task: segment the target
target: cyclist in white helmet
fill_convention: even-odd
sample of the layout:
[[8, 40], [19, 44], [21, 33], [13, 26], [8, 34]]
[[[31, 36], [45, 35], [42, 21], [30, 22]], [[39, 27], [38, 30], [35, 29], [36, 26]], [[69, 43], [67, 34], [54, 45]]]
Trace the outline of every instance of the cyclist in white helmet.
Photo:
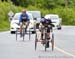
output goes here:
[[[39, 28], [41, 32], [41, 40], [45, 40], [43, 38], [45, 27], [47, 27], [47, 37], [48, 35], [47, 39], [49, 40], [50, 38], [50, 29], [51, 29], [53, 25], [54, 28], [54, 25], [52, 23], [51, 19], [47, 16], [45, 16], [41, 22], [39, 26]], [[47, 43], [47, 48], [49, 48], [49, 41]], [[43, 44], [45, 43], [43, 42], [42, 42]]]

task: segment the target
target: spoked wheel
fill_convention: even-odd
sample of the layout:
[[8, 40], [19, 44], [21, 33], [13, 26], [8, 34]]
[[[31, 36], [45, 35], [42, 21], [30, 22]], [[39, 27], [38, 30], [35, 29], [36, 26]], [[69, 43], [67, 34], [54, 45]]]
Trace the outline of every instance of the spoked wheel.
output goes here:
[[24, 38], [26, 31], [26, 29], [24, 28], [22, 33], [23, 35], [23, 40], [24, 42]]
[[52, 47], [52, 52], [54, 49], [54, 34], [52, 34], [52, 41], [51, 39]]
[[47, 49], [47, 38], [45, 41], [45, 52]]
[[16, 33], [16, 42], [17, 40], [17, 29], [15, 33]]
[[47, 34], [45, 32], [45, 41], [44, 39], [45, 45], [45, 52], [47, 49]]
[[35, 40], [35, 51], [37, 47], [38, 38], [37, 40], [37, 35], [36, 33]]
[[31, 36], [30, 32], [30, 28], [29, 31], [29, 39], [30, 41], [30, 36]]

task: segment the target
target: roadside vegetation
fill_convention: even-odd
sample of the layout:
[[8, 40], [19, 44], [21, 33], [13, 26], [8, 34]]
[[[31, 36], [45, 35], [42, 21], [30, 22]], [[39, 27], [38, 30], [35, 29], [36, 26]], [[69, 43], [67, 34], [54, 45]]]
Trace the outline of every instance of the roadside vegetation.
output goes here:
[[[0, 31], [7, 30], [9, 30], [10, 26], [9, 23], [10, 25], [9, 19], [8, 21], [9, 16], [8, 18], [8, 13], [11, 9], [14, 13], [19, 12], [24, 8], [26, 8], [28, 10], [40, 10], [42, 12], [42, 16], [44, 16], [46, 14], [58, 14], [62, 19], [62, 25], [75, 25], [75, 0], [71, 0], [73, 1], [69, 0], [68, 1], [66, 0], [34, 0], [36, 1], [32, 0], [13, 0], [13, 4], [12, 2], [1, 2], [0, 0]], [[64, 2], [67, 1], [67, 3]]]
[[10, 29], [10, 25], [8, 13], [11, 9], [14, 13], [17, 12], [21, 11], [22, 8], [20, 7], [18, 7], [14, 5], [13, 6], [11, 2], [0, 2], [0, 31], [5, 31]]
[[65, 25], [75, 25], [75, 0], [12, 0], [15, 5], [25, 7], [29, 10], [40, 10], [42, 13], [42, 15], [54, 13], [52, 14], [58, 14], [62, 19], [62, 24]]

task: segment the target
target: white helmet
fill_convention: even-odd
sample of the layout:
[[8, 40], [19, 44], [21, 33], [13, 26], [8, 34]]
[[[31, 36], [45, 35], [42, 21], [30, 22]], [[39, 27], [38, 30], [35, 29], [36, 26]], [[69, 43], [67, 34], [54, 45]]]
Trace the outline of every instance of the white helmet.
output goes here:
[[51, 18], [47, 15], [43, 18], [48, 19], [49, 19]]

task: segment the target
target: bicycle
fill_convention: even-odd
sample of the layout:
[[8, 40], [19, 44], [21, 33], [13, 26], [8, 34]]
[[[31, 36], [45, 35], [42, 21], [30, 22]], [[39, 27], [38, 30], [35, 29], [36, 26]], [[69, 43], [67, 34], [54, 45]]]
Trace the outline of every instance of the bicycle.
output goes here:
[[[25, 38], [25, 34], [27, 34], [26, 27], [26, 26], [27, 25], [23, 24], [22, 28], [22, 32], [23, 42]], [[16, 42], [17, 40], [18, 34], [20, 34], [19, 29], [17, 29], [16, 32]], [[30, 41], [30, 36], [31, 36], [30, 32], [30, 28], [29, 31], [29, 39]]]

